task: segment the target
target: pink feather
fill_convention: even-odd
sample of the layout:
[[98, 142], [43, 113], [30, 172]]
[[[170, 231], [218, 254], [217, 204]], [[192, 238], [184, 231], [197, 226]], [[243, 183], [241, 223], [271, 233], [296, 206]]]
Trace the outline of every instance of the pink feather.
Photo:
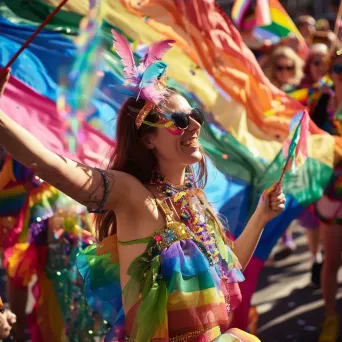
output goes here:
[[165, 97], [169, 92], [169, 90], [167, 88], [160, 90], [157, 89], [153, 83], [151, 83], [140, 90], [140, 97], [149, 101], [153, 101], [152, 102], [157, 105], [161, 103], [165, 98]]
[[166, 40], [152, 44], [149, 48], [148, 52], [144, 58], [143, 58], [142, 62], [146, 68], [153, 63], [157, 61], [161, 60], [165, 53], [173, 46], [169, 45], [175, 42], [174, 40]]
[[129, 44], [125, 37], [124, 37], [116, 31], [113, 29], [111, 30], [114, 40], [113, 44], [124, 66], [124, 74], [125, 78], [129, 79], [135, 76], [136, 72], [136, 67], [133, 55], [133, 53]]

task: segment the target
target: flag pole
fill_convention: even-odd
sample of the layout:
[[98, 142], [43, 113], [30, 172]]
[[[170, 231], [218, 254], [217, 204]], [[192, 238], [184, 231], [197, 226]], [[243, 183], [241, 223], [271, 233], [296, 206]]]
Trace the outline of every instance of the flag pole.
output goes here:
[[60, 10], [66, 3], [69, 0], [63, 0], [49, 15], [39, 26], [33, 33], [25, 42], [5, 66], [4, 70], [8, 69], [14, 62], [17, 58], [32, 41], [40, 32], [53, 18]]

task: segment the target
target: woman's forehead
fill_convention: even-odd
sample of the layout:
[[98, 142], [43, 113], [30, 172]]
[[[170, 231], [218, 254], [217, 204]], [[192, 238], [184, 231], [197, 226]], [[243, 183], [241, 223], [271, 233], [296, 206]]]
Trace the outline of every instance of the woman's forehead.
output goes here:
[[287, 56], [281, 55], [282, 56], [278, 56], [277, 61], [283, 60], [284, 61], [292, 61], [292, 59]]
[[166, 104], [165, 105], [166, 108], [171, 111], [187, 111], [192, 108], [191, 107], [187, 100], [181, 95], [179, 94], [172, 94], [168, 99]]

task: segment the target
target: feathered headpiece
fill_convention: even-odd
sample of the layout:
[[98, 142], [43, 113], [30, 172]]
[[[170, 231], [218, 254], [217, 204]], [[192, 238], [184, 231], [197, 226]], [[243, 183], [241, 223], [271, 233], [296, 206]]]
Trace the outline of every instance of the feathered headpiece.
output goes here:
[[168, 93], [166, 86], [166, 78], [165, 73], [167, 66], [165, 62], [160, 61], [164, 54], [171, 48], [170, 44], [175, 42], [172, 40], [166, 40], [152, 44], [144, 58], [142, 58], [140, 64], [136, 66], [132, 51], [128, 42], [124, 37], [114, 30], [111, 30], [114, 40], [113, 44], [124, 66], [124, 70], [125, 84], [121, 86], [116, 87], [117, 90], [127, 95], [146, 100], [146, 104], [138, 114], [136, 120], [136, 126], [139, 128], [149, 112], [163, 101]]

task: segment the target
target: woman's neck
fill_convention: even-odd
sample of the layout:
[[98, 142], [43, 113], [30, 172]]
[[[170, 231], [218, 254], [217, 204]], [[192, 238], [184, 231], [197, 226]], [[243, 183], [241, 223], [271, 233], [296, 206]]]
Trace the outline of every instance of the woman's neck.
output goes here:
[[170, 182], [174, 185], [182, 185], [184, 184], [185, 174], [185, 167], [183, 166], [175, 165], [175, 163], [172, 163], [168, 164], [163, 164], [159, 165], [159, 170], [162, 175]]

